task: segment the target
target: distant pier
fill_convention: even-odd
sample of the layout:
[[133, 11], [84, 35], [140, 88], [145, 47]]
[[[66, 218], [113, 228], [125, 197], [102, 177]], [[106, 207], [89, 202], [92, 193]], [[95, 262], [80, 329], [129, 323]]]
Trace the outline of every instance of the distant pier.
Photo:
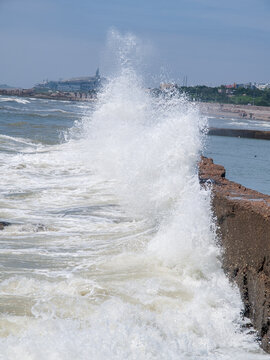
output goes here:
[[270, 131], [251, 130], [239, 129], [218, 128], [210, 128], [208, 132], [208, 135], [224, 136], [234, 137], [247, 138], [257, 139], [270, 140]]

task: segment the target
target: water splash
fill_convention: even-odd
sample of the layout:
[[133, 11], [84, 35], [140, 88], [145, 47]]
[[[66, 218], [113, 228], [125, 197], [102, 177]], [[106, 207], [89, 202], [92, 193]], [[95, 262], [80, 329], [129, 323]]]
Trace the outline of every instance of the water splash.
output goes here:
[[123, 37], [116, 33], [116, 43], [120, 47], [121, 71], [117, 76], [112, 77], [99, 96], [95, 112], [85, 117], [82, 123], [84, 137], [86, 138], [86, 146], [95, 170], [107, 178], [116, 180], [119, 185], [119, 195], [129, 206], [133, 210], [142, 215], [146, 214], [158, 216], [167, 211], [179, 196], [180, 192], [193, 181], [196, 174], [196, 165], [202, 145], [202, 139], [201, 130], [206, 126], [206, 119], [200, 116], [198, 110], [195, 105], [188, 102], [184, 96], [168, 93], [166, 97], [154, 98], [148, 89], [144, 88], [142, 80], [131, 65], [130, 57], [125, 60], [130, 51], [136, 52], [136, 37], [128, 35]]
[[[112, 78], [99, 96], [95, 112], [84, 118], [82, 124], [87, 152], [94, 170], [108, 180], [115, 182], [114, 191], [130, 215], [134, 217], [151, 219], [155, 225], [155, 232], [144, 251], [147, 259], [155, 258], [168, 268], [178, 273], [180, 282], [185, 285], [190, 302], [179, 317], [185, 331], [192, 330], [185, 340], [194, 351], [200, 338], [200, 345], [203, 349], [224, 346], [224, 337], [230, 336], [230, 341], [235, 345], [235, 339], [241, 339], [240, 325], [242, 321], [240, 317], [241, 303], [237, 291], [232, 288], [222, 271], [219, 259], [219, 250], [216, 244], [215, 225], [212, 218], [210, 202], [210, 190], [199, 186], [197, 165], [204, 142], [204, 135], [207, 124], [206, 118], [200, 114], [195, 104], [188, 101], [186, 97], [171, 89], [161, 96], [157, 97], [144, 87], [142, 79], [134, 69], [132, 59], [136, 53], [136, 38], [132, 35], [122, 36], [118, 33], [112, 32], [110, 40], [115, 41], [119, 50], [120, 72]], [[192, 287], [191, 293], [188, 287]]]

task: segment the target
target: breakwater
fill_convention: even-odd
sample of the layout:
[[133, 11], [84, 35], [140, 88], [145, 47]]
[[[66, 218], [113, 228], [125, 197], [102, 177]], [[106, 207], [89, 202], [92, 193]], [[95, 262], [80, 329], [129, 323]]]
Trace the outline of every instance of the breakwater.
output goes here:
[[270, 196], [268, 196], [246, 188], [239, 184], [230, 181], [225, 178], [225, 170], [223, 166], [213, 164], [212, 159], [202, 158], [200, 166], [200, 177], [202, 184], [208, 181], [213, 184], [213, 191], [212, 208], [218, 224], [218, 233], [221, 244], [223, 248], [223, 267], [229, 278], [237, 284], [240, 290], [244, 307], [244, 315], [250, 318], [254, 327], [258, 332], [259, 339], [264, 350], [270, 353], [270, 236]]
[[95, 91], [89, 92], [79, 92], [81, 91], [65, 92], [58, 91], [50, 92], [38, 92], [33, 88], [29, 89], [0, 89], [0, 95], [5, 96], [12, 96], [25, 97], [43, 99], [59, 100], [66, 101], [91, 101], [96, 100], [97, 96], [97, 95]]
[[208, 132], [209, 135], [222, 136], [236, 137], [249, 138], [257, 139], [270, 140], [270, 131], [253, 130], [241, 129], [218, 128], [210, 128]]

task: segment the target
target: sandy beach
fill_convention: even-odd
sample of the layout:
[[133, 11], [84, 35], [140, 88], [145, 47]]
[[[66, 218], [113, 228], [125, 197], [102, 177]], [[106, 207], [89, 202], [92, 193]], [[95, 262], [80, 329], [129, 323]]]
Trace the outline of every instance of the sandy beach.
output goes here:
[[267, 121], [270, 121], [270, 107], [257, 106], [249, 105], [238, 105], [230, 104], [208, 103], [200, 103], [200, 107], [203, 114], [227, 118], [234, 118], [255, 119]]

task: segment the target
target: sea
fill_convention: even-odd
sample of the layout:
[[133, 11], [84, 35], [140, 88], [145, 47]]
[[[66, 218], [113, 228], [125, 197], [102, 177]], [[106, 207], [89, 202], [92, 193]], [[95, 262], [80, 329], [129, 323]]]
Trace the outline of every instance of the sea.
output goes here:
[[[206, 156], [213, 158], [215, 163], [223, 165], [226, 170], [226, 177], [231, 180], [262, 193], [270, 195], [270, 140], [263, 140], [234, 137], [212, 136], [207, 136], [207, 144], [203, 151]], [[270, 131], [270, 121], [256, 120], [249, 120], [225, 118], [219, 118], [209, 117], [208, 122], [209, 126], [220, 128], [243, 129], [265, 131]]]
[[[185, 98], [171, 95], [156, 99], [142, 86], [141, 79], [128, 65], [113, 77], [100, 93], [96, 102], [76, 102], [0, 96], [0, 220], [10, 223], [0, 233], [0, 360], [67, 360], [71, 359], [94, 360], [122, 359], [233, 360], [256, 360], [270, 358], [260, 349], [258, 336], [242, 313], [243, 307], [238, 289], [228, 281], [222, 270], [220, 258], [221, 251], [217, 244], [216, 228], [211, 211], [211, 188], [199, 185], [197, 164], [201, 154], [209, 156], [226, 167], [228, 178], [269, 194], [269, 141], [206, 136], [207, 126], [247, 126], [243, 120], [208, 119], [201, 115], [196, 105]], [[259, 122], [248, 122], [249, 127], [265, 128], [269, 123]]]

